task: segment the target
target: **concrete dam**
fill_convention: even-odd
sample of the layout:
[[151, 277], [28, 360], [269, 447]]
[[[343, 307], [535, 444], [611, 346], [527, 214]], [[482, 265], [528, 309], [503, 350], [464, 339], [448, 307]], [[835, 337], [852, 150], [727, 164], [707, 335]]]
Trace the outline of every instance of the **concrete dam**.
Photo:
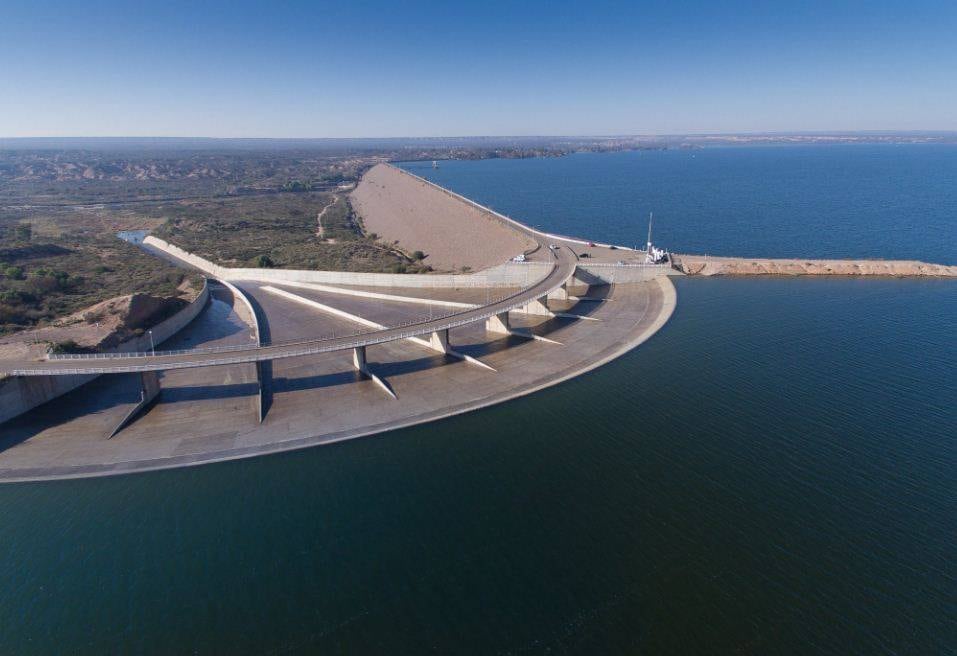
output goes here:
[[[194, 312], [153, 348], [111, 353], [50, 355], [44, 360], [0, 360], [1, 385], [17, 392], [2, 397], [14, 416], [0, 425], [0, 481], [97, 476], [200, 464], [331, 443], [448, 417], [528, 394], [596, 368], [644, 342], [666, 323], [676, 304], [671, 265], [645, 265], [637, 251], [544, 233], [391, 166], [379, 165], [367, 174], [354, 193], [354, 201], [370, 222], [381, 221], [408, 235], [417, 230], [432, 234], [450, 266], [457, 264], [457, 254], [468, 252], [475, 230], [488, 231], [490, 247], [469, 256], [489, 265], [473, 273], [387, 274], [228, 268], [148, 236], [142, 246], [156, 255], [202, 272], [208, 277], [208, 291]], [[75, 389], [57, 389], [56, 380], [76, 381]], [[528, 257], [512, 262], [516, 243]], [[376, 212], [394, 212], [401, 208], [402, 220]]]

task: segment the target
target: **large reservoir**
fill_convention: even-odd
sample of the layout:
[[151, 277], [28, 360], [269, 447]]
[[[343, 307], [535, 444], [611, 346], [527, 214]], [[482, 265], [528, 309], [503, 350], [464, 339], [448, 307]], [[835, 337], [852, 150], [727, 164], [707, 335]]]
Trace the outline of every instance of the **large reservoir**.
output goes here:
[[[957, 650], [954, 549], [957, 406], [957, 285], [950, 279], [677, 279], [679, 304], [669, 324], [640, 348], [589, 374], [523, 399], [424, 426], [299, 452], [186, 469], [100, 479], [0, 486], [0, 652], [163, 653], [187, 651], [281, 653], [601, 653], [616, 652], [789, 654], [807, 650], [833, 654], [946, 653]], [[551, 230], [628, 243], [642, 240], [648, 210], [659, 216], [656, 242], [684, 252], [785, 257], [912, 257], [934, 262], [957, 263], [957, 147], [738, 148], [579, 155], [564, 158], [409, 164], [407, 168], [497, 209]]]

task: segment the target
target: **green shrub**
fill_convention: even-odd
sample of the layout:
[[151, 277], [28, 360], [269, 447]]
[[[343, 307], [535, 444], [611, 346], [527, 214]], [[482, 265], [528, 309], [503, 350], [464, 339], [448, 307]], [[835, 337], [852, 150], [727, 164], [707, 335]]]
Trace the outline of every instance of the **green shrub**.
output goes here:
[[24, 271], [22, 267], [14, 266], [10, 266], [5, 269], [3, 273], [8, 278], [15, 280], [23, 280], [25, 277]]
[[274, 268], [275, 265], [272, 259], [268, 255], [264, 255], [260, 254], [253, 258], [252, 262], [252, 266], [259, 268]]

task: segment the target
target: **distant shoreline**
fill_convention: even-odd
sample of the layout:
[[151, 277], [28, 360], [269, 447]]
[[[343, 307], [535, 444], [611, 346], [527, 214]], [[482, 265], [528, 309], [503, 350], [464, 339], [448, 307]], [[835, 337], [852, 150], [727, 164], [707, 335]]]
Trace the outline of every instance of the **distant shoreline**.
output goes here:
[[[672, 134], [582, 135], [411, 137], [339, 137], [293, 138], [147, 137], [138, 136], [120, 137], [0, 137], [0, 151], [51, 150], [90, 150], [94, 151], [139, 150], [173, 151], [180, 150], [211, 151], [310, 150], [314, 151], [371, 153], [375, 151], [390, 151], [399, 149], [418, 150], [441, 148], [462, 149], [548, 149], [556, 151], [578, 152], [592, 148], [600, 151], [649, 147], [677, 147], [693, 145], [788, 144], [957, 144], [957, 131], [928, 130], [924, 131], [851, 131]], [[421, 161], [416, 158], [400, 161]]]

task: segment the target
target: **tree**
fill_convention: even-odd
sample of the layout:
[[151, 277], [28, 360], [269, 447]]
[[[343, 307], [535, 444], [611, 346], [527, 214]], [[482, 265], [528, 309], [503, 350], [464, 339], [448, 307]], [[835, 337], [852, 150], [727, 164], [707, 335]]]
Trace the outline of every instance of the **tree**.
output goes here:
[[4, 271], [4, 275], [9, 278], [15, 280], [23, 280], [25, 277], [24, 272], [22, 268], [17, 266], [9, 266]]
[[268, 255], [257, 255], [253, 260], [253, 266], [260, 268], [274, 268], [275, 264]]

